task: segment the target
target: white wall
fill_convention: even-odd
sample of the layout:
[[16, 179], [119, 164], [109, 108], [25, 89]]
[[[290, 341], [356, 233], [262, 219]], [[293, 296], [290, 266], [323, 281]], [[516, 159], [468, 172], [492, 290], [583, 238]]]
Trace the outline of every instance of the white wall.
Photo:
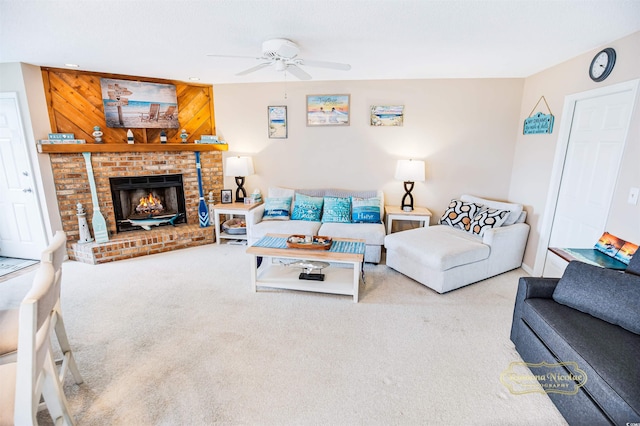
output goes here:
[[36, 66], [18, 63], [0, 63], [0, 92], [16, 92], [18, 96], [19, 107], [24, 128], [24, 134], [27, 141], [28, 153], [34, 175], [36, 186], [36, 191], [43, 215], [43, 220], [47, 234], [45, 240], [48, 241], [55, 231], [62, 229], [53, 180], [49, 156], [44, 154], [38, 154], [36, 147], [36, 141], [45, 137], [50, 131], [50, 125], [41, 70]]
[[[252, 155], [257, 174], [247, 177], [245, 186], [249, 192], [259, 187], [265, 195], [268, 186], [283, 186], [295, 188], [312, 188], [331, 187], [353, 189], [383, 189], [388, 204], [399, 205], [404, 192], [402, 183], [394, 180], [396, 160], [409, 158], [426, 160], [426, 182], [417, 182], [413, 192], [415, 205], [429, 207], [434, 214], [432, 224], [442, 214], [450, 199], [468, 193], [501, 199], [508, 198], [514, 151], [514, 139], [517, 131], [523, 84], [523, 79], [447, 79], [435, 80], [345, 81], [214, 85], [217, 134], [229, 143], [229, 155]], [[305, 113], [306, 97], [310, 94], [351, 94], [350, 126], [346, 127], [307, 127]], [[372, 127], [369, 123], [370, 105], [405, 105], [404, 127]], [[267, 109], [268, 105], [286, 105], [288, 109], [289, 135], [287, 139], [269, 139], [267, 132]], [[234, 178], [225, 178], [225, 188], [235, 189]], [[512, 200], [527, 203], [527, 198]]]
[[[544, 95], [555, 117], [554, 129], [552, 135], [523, 135], [520, 128], [515, 143], [515, 152], [509, 197], [514, 200], [522, 200], [527, 204], [528, 222], [532, 228], [524, 258], [524, 265], [532, 270], [536, 267], [536, 252], [538, 248], [543, 215], [547, 204], [547, 197], [559, 130], [563, 120], [562, 114], [565, 96], [635, 79], [640, 78], [640, 31], [627, 37], [612, 42], [525, 79], [519, 123], [522, 123], [540, 97]], [[640, 107], [638, 100], [633, 115], [608, 221], [606, 227], [607, 231], [625, 240], [640, 244], [640, 205], [632, 206], [626, 202], [630, 186], [640, 187]], [[611, 74], [604, 82], [596, 83], [588, 77], [588, 69], [595, 54], [605, 47], [613, 47], [617, 53], [616, 64]]]

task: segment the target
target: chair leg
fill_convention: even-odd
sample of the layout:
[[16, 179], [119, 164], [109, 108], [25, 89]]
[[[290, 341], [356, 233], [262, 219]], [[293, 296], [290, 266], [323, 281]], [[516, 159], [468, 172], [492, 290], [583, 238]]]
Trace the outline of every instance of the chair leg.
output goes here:
[[58, 380], [57, 371], [52, 358], [52, 351], [49, 349], [44, 367], [45, 373], [44, 382], [42, 388], [42, 393], [45, 403], [50, 414], [56, 425], [60, 424], [70, 426], [75, 425], [75, 421], [70, 414], [69, 406], [63, 391], [61, 382]]
[[56, 309], [56, 315], [55, 332], [61, 350], [63, 354], [63, 360], [59, 375], [59, 381], [63, 383], [67, 368], [70, 370], [74, 378], [75, 383], [80, 384], [84, 382], [77, 366], [75, 359], [71, 350], [62, 316], [60, 311]]

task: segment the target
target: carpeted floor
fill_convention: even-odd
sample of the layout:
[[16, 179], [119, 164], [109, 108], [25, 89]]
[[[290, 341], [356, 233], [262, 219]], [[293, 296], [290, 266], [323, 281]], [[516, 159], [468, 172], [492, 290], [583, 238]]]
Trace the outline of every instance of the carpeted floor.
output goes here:
[[[566, 423], [545, 394], [512, 395], [498, 378], [512, 361], [522, 361], [508, 338], [518, 280], [525, 273], [519, 269], [441, 296], [381, 264], [365, 266], [367, 285], [361, 285], [360, 303], [354, 304], [351, 297], [301, 292], [266, 290], [250, 292], [247, 247], [216, 244], [100, 265], [66, 262], [63, 267], [62, 306], [70, 340], [85, 382], [75, 386], [68, 375], [65, 389], [73, 413], [79, 425], [418, 425], [561, 425]], [[32, 273], [5, 282], [0, 288], [0, 308], [17, 304], [30, 284]], [[39, 414], [40, 424], [49, 424], [46, 413]]]
[[0, 277], [2, 277], [33, 265], [40, 261], [35, 260], [4, 257], [0, 256]]

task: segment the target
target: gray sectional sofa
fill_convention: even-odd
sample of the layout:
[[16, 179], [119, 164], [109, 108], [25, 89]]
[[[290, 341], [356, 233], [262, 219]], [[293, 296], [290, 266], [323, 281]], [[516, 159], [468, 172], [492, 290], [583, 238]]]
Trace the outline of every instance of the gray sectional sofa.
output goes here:
[[560, 367], [574, 380], [564, 393], [547, 390], [547, 394], [570, 425], [626, 425], [640, 423], [640, 254], [633, 257], [625, 273], [601, 268], [577, 261], [570, 262], [561, 279], [526, 277], [520, 278], [515, 304], [511, 335], [515, 347], [542, 387], [548, 386]]

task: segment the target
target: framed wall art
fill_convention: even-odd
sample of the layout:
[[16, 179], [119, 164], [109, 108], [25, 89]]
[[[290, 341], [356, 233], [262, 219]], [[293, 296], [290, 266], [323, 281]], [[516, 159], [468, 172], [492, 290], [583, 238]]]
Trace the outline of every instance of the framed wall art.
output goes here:
[[268, 132], [269, 138], [278, 139], [286, 139], [288, 135], [287, 124], [287, 106], [268, 106]]
[[371, 106], [370, 123], [371, 126], [403, 126], [404, 110], [404, 105], [392, 105], [390, 106]]
[[177, 98], [175, 85], [152, 83], [129, 80], [122, 80], [107, 78], [100, 79], [104, 111], [107, 127], [116, 128], [179, 128]]
[[349, 126], [350, 106], [350, 95], [347, 94], [343, 95], [307, 95], [307, 126]]

